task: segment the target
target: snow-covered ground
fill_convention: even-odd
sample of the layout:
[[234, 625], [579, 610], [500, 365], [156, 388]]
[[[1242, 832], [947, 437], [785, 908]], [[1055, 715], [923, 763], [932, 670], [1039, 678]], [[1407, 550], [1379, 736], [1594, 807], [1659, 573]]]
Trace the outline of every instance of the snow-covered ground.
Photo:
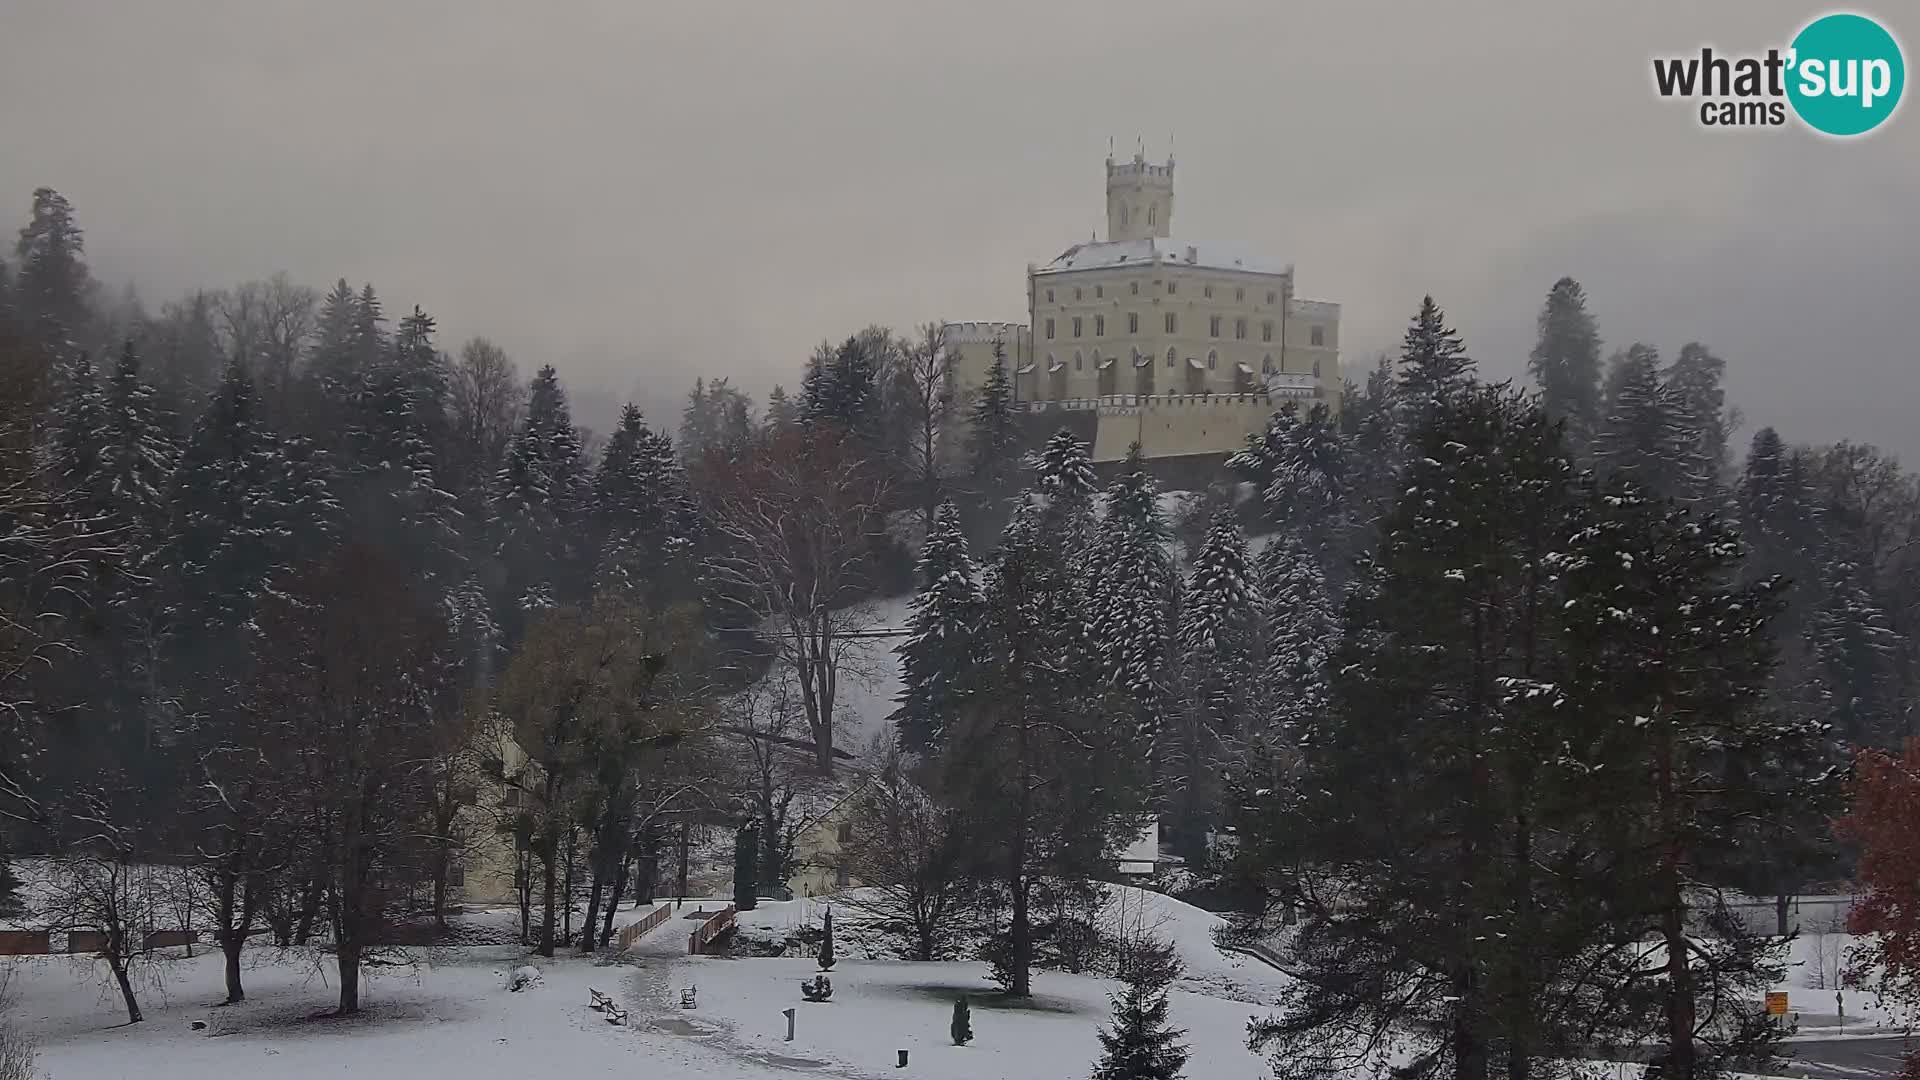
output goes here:
[[[290, 961], [258, 948], [246, 974], [249, 1000], [223, 1008], [220, 957], [203, 951], [160, 970], [160, 985], [143, 988], [148, 1021], [126, 1026], [117, 998], [58, 958], [12, 959], [10, 1020], [39, 1043], [42, 1069], [56, 1079], [200, 1080], [221, 1075], [404, 1077], [408, 1080], [474, 1080], [478, 1077], [643, 1075], [655, 1080], [725, 1077], [759, 1080], [801, 1072], [819, 1076], [1037, 1080], [1084, 1075], [1098, 1054], [1097, 1032], [1107, 1017], [1112, 980], [1046, 972], [1036, 974], [1034, 1002], [1018, 1008], [999, 1007], [983, 963], [841, 960], [832, 971], [833, 1000], [815, 1005], [802, 1001], [797, 983], [816, 972], [812, 959], [737, 959], [684, 956], [688, 920], [674, 918], [651, 934], [621, 963], [572, 958], [539, 960], [512, 946], [423, 950], [412, 968], [379, 971], [363, 987], [364, 1017], [336, 1021], [324, 1015], [334, 1002], [333, 972], [304, 951]], [[1155, 929], [1180, 946], [1190, 974], [1172, 993], [1173, 1020], [1189, 1030], [1191, 1080], [1258, 1078], [1265, 1070], [1244, 1045], [1245, 1024], [1264, 1009], [1250, 1000], [1279, 975], [1212, 946], [1213, 916], [1154, 894], [1118, 889], [1108, 917]], [[972, 999], [976, 1040], [954, 1048], [947, 1033], [952, 1000], [963, 993]], [[818, 914], [798, 901], [767, 905], [744, 917], [749, 924], [771, 927]], [[614, 1028], [587, 1007], [592, 987], [632, 1009], [631, 1024]], [[521, 993], [508, 992], [509, 972], [525, 962], [542, 968], [542, 983]], [[785, 1008], [798, 1009], [796, 1039], [785, 1042]], [[697, 1007], [679, 1009], [680, 991], [695, 987]], [[912, 1055], [908, 1071], [893, 1070], [897, 1049]]]

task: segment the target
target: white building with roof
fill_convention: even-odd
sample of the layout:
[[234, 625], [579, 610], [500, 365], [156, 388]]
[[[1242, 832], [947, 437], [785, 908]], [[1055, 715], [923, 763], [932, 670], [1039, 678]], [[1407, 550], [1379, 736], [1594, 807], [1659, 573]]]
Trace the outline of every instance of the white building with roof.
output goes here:
[[985, 381], [997, 346], [1006, 356], [1021, 409], [1034, 413], [1074, 413], [1091, 434], [1095, 461], [1117, 461], [1136, 440], [1149, 458], [1211, 456], [1236, 451], [1283, 401], [1322, 402], [1337, 412], [1340, 389], [1338, 304], [1297, 298], [1293, 264], [1217, 244], [1178, 239], [1172, 236], [1174, 160], [1153, 164], [1137, 153], [1131, 161], [1106, 160], [1108, 238], [1075, 245], [1043, 265], [1028, 265], [1028, 322], [947, 323], [956, 390], [967, 395]]

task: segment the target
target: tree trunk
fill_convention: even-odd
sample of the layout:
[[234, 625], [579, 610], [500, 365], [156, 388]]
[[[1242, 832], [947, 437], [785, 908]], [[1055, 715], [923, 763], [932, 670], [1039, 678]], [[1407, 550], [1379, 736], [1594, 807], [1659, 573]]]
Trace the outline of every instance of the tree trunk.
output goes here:
[[589, 900], [581, 930], [580, 953], [591, 954], [595, 948], [597, 928], [600, 916], [600, 907], [603, 897], [604, 883], [602, 874], [596, 869], [593, 875]]
[[437, 928], [443, 930], [447, 929], [446, 911], [447, 884], [450, 854], [445, 847], [441, 847], [434, 861], [432, 888], [432, 909], [434, 921]]
[[1675, 776], [1677, 766], [1671, 716], [1662, 715], [1657, 774], [1660, 822], [1664, 835], [1661, 871], [1661, 924], [1667, 960], [1667, 987], [1666, 1010], [1668, 1048], [1663, 1080], [1693, 1080], [1696, 1067], [1693, 1033], [1696, 1021], [1696, 1007], [1685, 925], [1686, 905], [1683, 884], [1683, 841], [1679, 832], [1679, 810]]
[[320, 880], [316, 877], [308, 880], [303, 888], [300, 908], [294, 931], [294, 943], [303, 946], [310, 942], [313, 923], [319, 912], [321, 893]]
[[566, 852], [563, 868], [564, 875], [562, 885], [560, 903], [562, 918], [562, 926], [560, 944], [571, 943], [573, 918], [572, 904], [576, 865], [576, 832], [570, 825], [567, 831]]
[[678, 843], [678, 861], [677, 898], [679, 902], [684, 902], [688, 889], [688, 858], [689, 824], [683, 820]]
[[1783, 938], [1789, 934], [1790, 915], [1789, 910], [1791, 896], [1778, 894], [1775, 899], [1776, 931], [1777, 935]]
[[[144, 1018], [130, 980], [125, 957], [117, 955], [108, 955], [108, 962], [124, 1001], [130, 1024], [142, 1023]], [[125, 946], [121, 942], [116, 948]]]
[[[1012, 977], [1006, 992], [1012, 997], [1027, 998], [1031, 996], [1031, 954], [1032, 950], [1029, 905], [1028, 882], [1024, 875], [1016, 871], [1010, 878], [1012, 897], [1011, 923], [1009, 933], [1009, 961]], [[1016, 840], [1016, 852], [1024, 848], [1024, 827]]]
[[603, 945], [610, 944], [614, 942], [614, 923], [628, 876], [629, 861], [623, 857], [616, 868], [610, 896], [606, 905], [601, 936]]
[[340, 941], [336, 943], [340, 987], [337, 1014], [343, 1016], [355, 1014], [359, 1009], [359, 980], [361, 961], [361, 945], [357, 937], [357, 932], [342, 932]]
[[226, 1005], [236, 1004], [244, 1000], [240, 969], [240, 952], [244, 942], [244, 933], [235, 929], [236, 897], [239, 887], [238, 875], [222, 872], [216, 877], [215, 892], [215, 914], [218, 925], [218, 942], [225, 958]]
[[560, 856], [557, 838], [550, 836], [547, 852], [542, 860], [543, 872], [542, 924], [537, 951], [541, 956], [550, 957], [554, 956], [555, 938], [555, 897], [557, 884], [556, 861]]

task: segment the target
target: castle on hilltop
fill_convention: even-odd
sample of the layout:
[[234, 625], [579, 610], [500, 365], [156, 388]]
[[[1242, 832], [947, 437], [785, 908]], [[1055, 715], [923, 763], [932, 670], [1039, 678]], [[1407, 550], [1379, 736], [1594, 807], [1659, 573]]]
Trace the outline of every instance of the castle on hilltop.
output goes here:
[[1287, 399], [1339, 408], [1339, 304], [1296, 298], [1293, 265], [1215, 245], [1172, 239], [1174, 160], [1156, 165], [1137, 152], [1131, 161], [1106, 160], [1107, 239], [1074, 245], [1044, 265], [1027, 265], [1027, 322], [946, 322], [953, 388], [963, 402], [988, 378], [996, 343], [1004, 350], [1018, 408], [1048, 429], [1066, 425], [1089, 440], [1095, 462], [1117, 461], [1136, 440], [1150, 459], [1212, 458], [1236, 451]]

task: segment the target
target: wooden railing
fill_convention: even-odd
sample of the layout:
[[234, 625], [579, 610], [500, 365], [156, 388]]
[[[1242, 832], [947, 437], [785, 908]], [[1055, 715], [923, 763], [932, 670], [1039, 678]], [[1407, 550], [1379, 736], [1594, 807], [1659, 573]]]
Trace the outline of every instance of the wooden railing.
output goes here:
[[618, 951], [626, 951], [640, 938], [672, 917], [672, 904], [661, 904], [660, 906], [641, 919], [622, 928], [617, 935]]
[[726, 908], [707, 920], [688, 937], [688, 955], [700, 955], [707, 945], [733, 928], [736, 914], [736, 906], [730, 903]]

